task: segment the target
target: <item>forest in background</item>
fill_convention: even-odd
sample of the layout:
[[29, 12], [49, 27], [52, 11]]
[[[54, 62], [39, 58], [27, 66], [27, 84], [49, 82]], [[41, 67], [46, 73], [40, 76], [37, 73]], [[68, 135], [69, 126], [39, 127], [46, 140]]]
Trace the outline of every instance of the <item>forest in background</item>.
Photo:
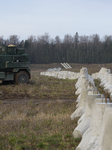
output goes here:
[[112, 36], [110, 35], [111, 36], [106, 35], [103, 40], [101, 40], [99, 35], [98, 34], [94, 34], [90, 36], [85, 36], [87, 35], [81, 36], [80, 37], [76, 31], [76, 34], [73, 36], [66, 34], [64, 37], [64, 39], [62, 39], [58, 36], [57, 35], [54, 39], [50, 37], [51, 36], [47, 33], [41, 36], [37, 36], [37, 37], [32, 35], [30, 36], [25, 40], [19, 40], [19, 36], [17, 35], [10, 35], [8, 39], [4, 39], [4, 37], [2, 36], [0, 36], [0, 46], [6, 46], [10, 44], [13, 44], [20, 48], [25, 48], [26, 50], [26, 52], [29, 56], [30, 63], [35, 64], [57, 63], [65, 62], [72, 63], [112, 63]]

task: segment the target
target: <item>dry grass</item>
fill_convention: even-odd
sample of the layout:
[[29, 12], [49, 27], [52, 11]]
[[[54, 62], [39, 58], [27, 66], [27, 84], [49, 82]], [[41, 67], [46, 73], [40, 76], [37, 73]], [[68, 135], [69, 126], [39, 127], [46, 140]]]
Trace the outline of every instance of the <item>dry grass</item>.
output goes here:
[[110, 100], [110, 93], [107, 93], [105, 92], [103, 87], [101, 86], [100, 85], [101, 82], [97, 79], [95, 79], [94, 81], [95, 83], [95, 87], [96, 85], [98, 92], [99, 90], [99, 93], [104, 95], [105, 98], [109, 98]]
[[[68, 80], [58, 79], [51, 77], [39, 76], [40, 71], [45, 71], [50, 68], [59, 67], [63, 67], [59, 64], [50, 64], [46, 65], [44, 64], [42, 65], [31, 65], [32, 71], [32, 78], [28, 85], [16, 85], [12, 84], [6, 85], [0, 85], [0, 100], [1, 98], [0, 105], [0, 150], [39, 150], [43, 149], [50, 150], [68, 150], [75, 149], [79, 143], [81, 139], [73, 139], [72, 134], [73, 131], [77, 125], [77, 118], [73, 121], [70, 120], [70, 115], [74, 112], [76, 103], [75, 102], [77, 97], [75, 94], [75, 86], [76, 80]], [[112, 64], [100, 64], [102, 65], [95, 64], [91, 65], [85, 64], [70, 64], [73, 68], [67, 70], [72, 71], [79, 72], [82, 67], [87, 67], [89, 74], [94, 73], [98, 71], [103, 67], [109, 68], [111, 69]], [[72, 101], [61, 102], [60, 100], [74, 100], [74, 102]]]
[[7, 85], [1, 85], [0, 88], [0, 98], [1, 100], [8, 99], [15, 99], [15, 98], [19, 100], [20, 99], [48, 99], [46, 100], [53, 99], [76, 99], [76, 97], [74, 93], [75, 89], [75, 86], [76, 80], [69, 80], [57, 79], [53, 77], [49, 77], [41, 76], [33, 74], [33, 76], [28, 85], [16, 85], [12, 84], [5, 86]]
[[70, 120], [70, 116], [74, 110], [75, 106], [75, 102], [70, 103], [70, 102], [65, 103], [55, 102], [45, 103], [41, 103], [37, 105], [33, 103], [31, 100], [28, 104], [22, 105], [5, 105], [1, 104], [0, 109], [1, 110], [0, 117], [0, 149], [23, 149], [28, 150], [33, 149], [31, 150], [37, 149], [35, 150], [44, 149], [60, 149], [58, 150], [65, 149], [74, 149], [78, 144], [80, 140], [81, 139], [78, 139], [74, 140], [72, 136], [72, 132], [77, 125], [77, 118], [74, 122]]
[[[0, 150], [28, 150], [53, 149], [53, 150], [57, 149], [61, 150], [62, 149], [74, 149], [79, 143], [80, 139], [73, 140], [72, 133], [77, 124], [77, 118], [74, 122], [70, 120], [70, 116], [75, 109], [75, 101], [77, 97], [74, 93], [75, 93], [75, 86], [76, 80], [69, 80], [57, 79], [53, 77], [47, 77], [39, 75], [41, 69], [36, 69], [38, 65], [34, 65], [32, 69], [32, 78], [28, 85], [16, 85], [12, 84], [6, 85], [0, 84], [0, 100], [1, 98], [0, 107]], [[64, 103], [59, 100], [72, 100], [72, 102], [64, 102]], [[43, 67], [42, 72], [49, 68]], [[39, 99], [39, 104], [38, 102]]]

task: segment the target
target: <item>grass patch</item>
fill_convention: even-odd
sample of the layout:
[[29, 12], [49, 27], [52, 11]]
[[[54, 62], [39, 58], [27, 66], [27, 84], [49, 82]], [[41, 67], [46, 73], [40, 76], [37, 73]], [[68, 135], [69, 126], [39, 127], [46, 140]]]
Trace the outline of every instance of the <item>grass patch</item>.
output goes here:
[[100, 85], [101, 82], [97, 79], [94, 80], [95, 84], [96, 88], [97, 86], [97, 90], [101, 93], [99, 94], [105, 94], [103, 95], [107, 98], [110, 98], [110, 94], [105, 92], [103, 87], [101, 86]]
[[48, 99], [76, 99], [77, 96], [74, 94], [75, 88], [75, 84], [77, 80], [69, 80], [57, 79], [53, 77], [49, 77], [41, 76], [37, 75], [39, 76], [32, 77], [29, 84], [27, 85], [13, 85], [15, 84], [7, 85], [2, 85], [0, 86], [0, 90], [1, 92], [0, 97], [2, 100], [5, 99], [15, 99], [15, 96], [18, 99]]
[[42, 103], [38, 105], [34, 104], [14, 105], [1, 105], [0, 108], [1, 112], [2, 112], [0, 116], [0, 150], [11, 149], [33, 149], [31, 150], [38, 149], [57, 149], [61, 150], [66, 149], [74, 149], [78, 145], [80, 140], [74, 140], [72, 134], [72, 132], [77, 125], [77, 118], [75, 121], [71, 121], [70, 116], [73, 112], [75, 107], [75, 102], [69, 103], [51, 102], [49, 103]]
[[[0, 85], [0, 99], [3, 101], [0, 101], [0, 150], [39, 150], [43, 149], [48, 150], [71, 150], [76, 148], [79, 143], [81, 139], [74, 139], [72, 135], [73, 131], [77, 125], [78, 118], [71, 122], [70, 115], [74, 112], [76, 104], [75, 101], [77, 97], [75, 94], [76, 89], [75, 88], [75, 84], [77, 80], [69, 80], [57, 79], [53, 77], [47, 77], [39, 75], [40, 71], [46, 71], [48, 68], [63, 67], [58, 64], [44, 64], [42, 65], [31, 65], [32, 71], [32, 78], [28, 85], [16, 85], [12, 84], [6, 85]], [[82, 67], [87, 67], [90, 74], [97, 72], [103, 67], [111, 68], [112, 65], [102, 64], [69, 64], [73, 67], [67, 71], [79, 72]], [[97, 87], [101, 94], [103, 94], [103, 89], [99, 85], [99, 81], [95, 81]], [[62, 103], [60, 100], [74, 100], [74, 102], [66, 102]], [[42, 100], [42, 103], [37, 103], [39, 104], [34, 103], [34, 100]], [[17, 103], [21, 98], [26, 103]], [[5, 99], [7, 102], [3, 103]], [[58, 99], [60, 101], [54, 101]], [[12, 103], [6, 103], [12, 101]]]

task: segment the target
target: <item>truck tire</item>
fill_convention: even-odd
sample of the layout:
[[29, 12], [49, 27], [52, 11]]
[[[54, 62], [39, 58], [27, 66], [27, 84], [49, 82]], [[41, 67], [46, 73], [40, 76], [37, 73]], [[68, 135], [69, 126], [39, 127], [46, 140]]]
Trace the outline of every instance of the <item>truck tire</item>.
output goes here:
[[20, 72], [16, 73], [15, 78], [15, 83], [18, 84], [28, 84], [29, 80], [29, 76], [27, 72], [23, 71], [18, 71]]

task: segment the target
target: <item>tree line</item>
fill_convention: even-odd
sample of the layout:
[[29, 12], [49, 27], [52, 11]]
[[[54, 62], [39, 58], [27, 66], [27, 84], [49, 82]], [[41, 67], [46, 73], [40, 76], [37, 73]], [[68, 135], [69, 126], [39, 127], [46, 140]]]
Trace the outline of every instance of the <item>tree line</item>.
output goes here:
[[54, 39], [50, 37], [48, 33], [43, 34], [45, 35], [34, 37], [36, 36], [30, 36], [25, 40], [19, 40], [19, 36], [17, 35], [11, 35], [8, 39], [4, 39], [3, 36], [0, 36], [0, 46], [6, 46], [10, 44], [14, 44], [18, 46], [16, 47], [25, 48], [26, 50], [26, 52], [29, 56], [30, 63], [35, 64], [57, 63], [65, 62], [72, 63], [112, 63], [112, 36], [108, 36], [106, 35], [102, 41], [97, 33], [90, 36], [85, 36], [87, 35], [81, 36], [79, 36], [77, 32], [74, 36], [67, 34], [64, 37], [64, 39], [60, 39], [59, 35], [58, 37], [57, 35]]

